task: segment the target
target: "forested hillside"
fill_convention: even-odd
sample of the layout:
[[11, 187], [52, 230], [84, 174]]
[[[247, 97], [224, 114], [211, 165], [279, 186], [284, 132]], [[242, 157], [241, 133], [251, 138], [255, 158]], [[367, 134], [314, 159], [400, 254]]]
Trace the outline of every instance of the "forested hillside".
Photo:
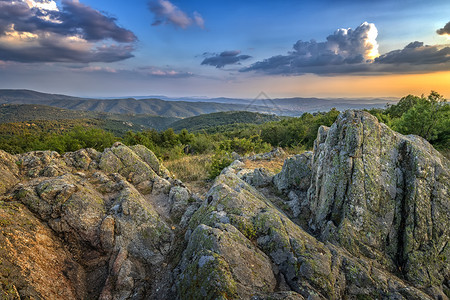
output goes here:
[[[63, 123], [67, 120], [79, 120], [78, 122], [74, 121], [72, 123], [84, 124], [87, 119], [89, 124], [94, 124], [103, 129], [113, 131], [115, 134], [122, 135], [129, 130], [133, 130], [137, 131], [150, 128], [160, 130], [167, 129], [171, 124], [180, 119], [173, 117], [165, 117], [147, 114], [117, 114], [98, 112], [63, 109], [44, 105], [30, 104], [2, 104], [0, 107], [0, 123], [13, 123], [27, 121], [55, 121], [59, 120]], [[47, 129], [51, 130], [52, 126], [58, 122], [51, 122]]]
[[241, 124], [245, 123], [250, 124], [260, 124], [265, 123], [271, 121], [278, 121], [283, 118], [275, 115], [264, 114], [242, 111], [237, 112], [220, 112], [196, 116], [179, 120], [171, 124], [170, 126], [173, 130], [178, 131], [185, 129], [193, 132], [202, 130], [206, 130], [220, 126], [228, 125], [233, 124]]
[[[340, 112], [333, 109], [327, 112], [311, 114], [307, 113], [297, 118], [289, 118], [266, 122], [279, 117], [243, 112], [221, 113], [186, 119], [173, 124], [176, 130], [170, 128], [165, 130], [147, 129], [129, 124], [127, 120], [134, 120], [134, 122], [148, 122], [145, 116], [124, 115], [123, 120], [82, 119], [68, 120], [39, 121], [3, 124], [0, 132], [0, 148], [12, 153], [19, 153], [37, 149], [42, 150], [47, 149], [61, 152], [72, 151], [89, 146], [101, 151], [102, 147], [109, 146], [115, 141], [121, 141], [128, 145], [141, 144], [149, 148], [159, 157], [165, 159], [179, 158], [187, 154], [219, 153], [221, 158], [227, 153], [236, 152], [242, 154], [264, 151], [273, 147], [281, 147], [299, 150], [312, 148], [318, 129], [321, 125], [331, 126]], [[409, 95], [402, 98], [398, 104], [389, 106], [384, 109], [368, 110], [381, 121], [400, 133], [419, 135], [431, 142], [435, 147], [448, 156], [450, 145], [450, 105], [442, 96], [432, 91], [428, 97]], [[63, 110], [56, 110], [55, 115], [68, 113]], [[190, 129], [187, 130], [176, 131], [186, 127]], [[122, 115], [113, 115], [118, 119]], [[4, 106], [4, 110], [12, 107]]]

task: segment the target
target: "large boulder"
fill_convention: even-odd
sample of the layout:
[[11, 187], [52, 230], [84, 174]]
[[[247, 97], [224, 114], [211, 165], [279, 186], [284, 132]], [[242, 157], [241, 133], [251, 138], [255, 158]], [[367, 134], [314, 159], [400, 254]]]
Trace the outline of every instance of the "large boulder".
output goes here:
[[449, 193], [450, 183], [449, 162], [425, 140], [417, 136], [404, 136], [391, 130], [367, 112], [357, 111], [347, 111], [339, 116], [337, 120], [329, 129], [322, 127], [315, 143], [312, 164], [312, 179], [308, 194], [308, 203], [311, 213], [309, 226], [312, 230], [320, 235], [322, 240], [329, 241], [343, 246], [354, 255], [362, 255], [380, 261], [385, 268], [402, 276], [419, 287], [426, 288], [448, 286], [450, 278], [450, 268], [448, 260], [450, 253], [449, 237], [450, 231], [450, 208]]
[[297, 190], [301, 192], [306, 192], [310, 186], [312, 172], [311, 168], [311, 164], [312, 152], [308, 151], [294, 156], [286, 159], [283, 166], [282, 171], [276, 175], [273, 179], [275, 185], [280, 192], [286, 193], [292, 190]]
[[[36, 237], [36, 246], [32, 249], [41, 249], [40, 255], [31, 255], [31, 250], [16, 256], [23, 260], [28, 256], [30, 263], [16, 265], [17, 273], [29, 272], [29, 264], [37, 266], [39, 257], [62, 257], [53, 274], [66, 278], [71, 275], [63, 299], [102, 298], [109, 299], [149, 298], [157, 287], [157, 282], [168, 270], [166, 261], [174, 236], [169, 216], [160, 214], [155, 207], [156, 203], [164, 203], [172, 210], [183, 216], [190, 194], [189, 190], [173, 185], [167, 170], [162, 166], [151, 151], [140, 146], [129, 147], [117, 144], [101, 153], [89, 148], [61, 155], [48, 151], [40, 151], [14, 156], [0, 151], [0, 172], [5, 175], [3, 197], [11, 207], [20, 207], [23, 214], [7, 210], [22, 222], [41, 222], [41, 226], [47, 227], [46, 232], [55, 243], [65, 244], [71, 252], [54, 253], [41, 245], [40, 233]], [[51, 289], [46, 293], [40, 292], [44, 286], [46, 272], [34, 272], [32, 280], [19, 280], [16, 289], [19, 296], [53, 298]], [[62, 289], [64, 280], [55, 280], [55, 293]], [[15, 248], [17, 243], [6, 242], [8, 249]], [[30, 238], [19, 232], [23, 239]], [[83, 286], [78, 292], [76, 286]], [[27, 221], [24, 217], [35, 218]], [[72, 268], [68, 272], [63, 268]], [[33, 237], [33, 230], [28, 234]], [[49, 264], [43, 259], [42, 264]], [[59, 273], [66, 272], [66, 277]]]
[[[178, 269], [180, 273], [176, 280], [179, 296], [189, 298], [210, 296], [218, 298], [236, 299], [247, 298], [250, 293], [264, 299], [331, 299], [354, 298], [431, 299], [428, 295], [401, 280], [388, 272], [378, 262], [364, 258], [355, 258], [341, 247], [323, 243], [307, 233], [276, 208], [266, 197], [238, 177], [234, 168], [228, 168], [222, 172], [207, 195], [207, 199], [191, 219], [185, 236], [189, 245], [183, 253]], [[239, 276], [240, 272], [246, 272], [248, 262], [252, 262], [252, 276]], [[256, 282], [265, 282], [267, 288], [262, 290]], [[267, 258], [271, 261], [274, 267], [268, 269]], [[230, 245], [239, 250], [236, 254]], [[274, 277], [277, 285], [272, 284]]]

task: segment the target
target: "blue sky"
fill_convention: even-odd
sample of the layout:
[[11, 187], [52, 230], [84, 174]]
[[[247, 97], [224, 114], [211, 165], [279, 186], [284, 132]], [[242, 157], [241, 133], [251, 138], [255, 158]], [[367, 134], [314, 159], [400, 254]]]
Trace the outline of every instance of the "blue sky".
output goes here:
[[366, 97], [375, 96], [401, 96], [406, 93], [428, 93], [432, 88], [446, 95], [450, 93], [448, 83], [450, 68], [450, 41], [446, 25], [450, 20], [450, 1], [261, 1], [208, 1], [144, 0], [122, 1], [90, 0], [70, 1], [34, 0], [10, 1], [0, 0], [0, 88], [26, 88], [48, 92], [87, 96], [113, 96], [140, 95], [253, 97], [263, 91], [273, 97], [306, 96]]

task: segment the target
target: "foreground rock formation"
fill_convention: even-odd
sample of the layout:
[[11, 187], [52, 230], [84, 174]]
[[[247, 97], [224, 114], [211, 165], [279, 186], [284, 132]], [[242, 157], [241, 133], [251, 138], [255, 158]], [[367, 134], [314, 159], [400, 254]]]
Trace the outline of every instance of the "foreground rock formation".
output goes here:
[[[404, 136], [394, 132], [366, 112], [346, 111], [330, 128], [320, 127], [313, 152], [307, 152], [287, 159], [281, 172], [275, 175], [263, 169], [247, 170], [239, 159], [224, 170], [206, 195], [193, 195], [180, 181], [173, 180], [151, 151], [142, 146], [127, 147], [119, 143], [101, 153], [88, 149], [62, 155], [46, 151], [12, 156], [0, 150], [0, 280], [3, 295], [10, 298], [61, 299], [447, 299], [450, 295], [450, 248], [449, 244], [450, 210], [449, 190], [450, 182], [449, 162], [420, 137]], [[272, 159], [270, 154], [251, 159]]]

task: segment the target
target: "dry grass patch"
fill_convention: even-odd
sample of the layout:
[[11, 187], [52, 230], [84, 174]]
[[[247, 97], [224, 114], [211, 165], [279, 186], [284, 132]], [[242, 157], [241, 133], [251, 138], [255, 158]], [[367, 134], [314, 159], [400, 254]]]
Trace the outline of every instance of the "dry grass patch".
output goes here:
[[192, 192], [197, 193], [201, 195], [205, 193], [210, 187], [212, 183], [209, 179], [209, 175], [208, 171], [211, 163], [212, 155], [208, 154], [203, 155], [193, 155], [185, 156], [181, 158], [173, 160], [165, 161], [164, 165], [175, 177], [183, 182]]
[[264, 168], [276, 174], [280, 172], [284, 163], [285, 159], [290, 155], [286, 155], [270, 159], [271, 160], [258, 160], [254, 161], [245, 159], [244, 162], [245, 168], [249, 169]]

